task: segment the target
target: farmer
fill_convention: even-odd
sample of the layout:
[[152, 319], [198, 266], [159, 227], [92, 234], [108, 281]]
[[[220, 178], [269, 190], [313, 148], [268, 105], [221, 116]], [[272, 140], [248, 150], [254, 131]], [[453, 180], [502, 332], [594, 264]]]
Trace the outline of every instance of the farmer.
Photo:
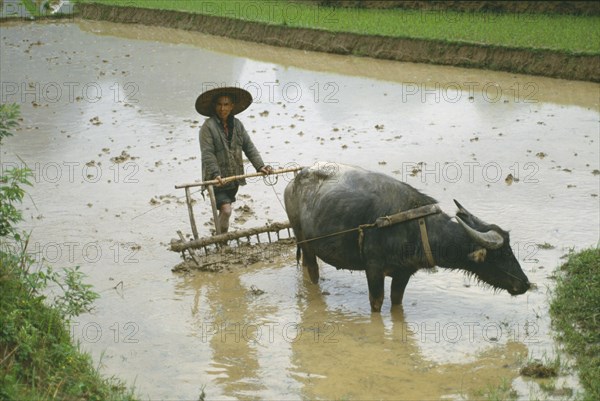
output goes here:
[[229, 226], [229, 222], [232, 212], [231, 204], [235, 201], [239, 186], [247, 184], [244, 179], [224, 183], [223, 178], [230, 176], [244, 174], [242, 152], [246, 155], [256, 170], [265, 174], [271, 174], [272, 168], [264, 163], [259, 153], [241, 122], [234, 116], [245, 110], [252, 102], [252, 96], [248, 91], [234, 87], [224, 87], [206, 91], [197, 98], [195, 105], [196, 110], [202, 115], [209, 117], [202, 126], [199, 134], [203, 177], [204, 181], [217, 179], [220, 185], [215, 188], [216, 205], [219, 211], [218, 222], [221, 233], [227, 233]]

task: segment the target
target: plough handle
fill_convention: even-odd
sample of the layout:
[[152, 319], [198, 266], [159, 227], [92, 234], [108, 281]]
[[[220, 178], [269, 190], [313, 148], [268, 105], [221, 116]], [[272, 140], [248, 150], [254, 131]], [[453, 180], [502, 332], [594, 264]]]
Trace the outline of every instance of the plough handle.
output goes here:
[[[246, 178], [256, 177], [270, 175], [274, 175], [298, 171], [305, 167], [299, 166], [301, 167], [287, 168], [277, 170], [273, 170], [270, 174], [266, 174], [261, 172], [232, 176], [222, 178], [223, 184], [233, 181]], [[175, 189], [187, 188], [192, 187], [214, 185], [218, 186], [220, 184], [217, 179], [202, 182], [190, 183], [175, 185]]]

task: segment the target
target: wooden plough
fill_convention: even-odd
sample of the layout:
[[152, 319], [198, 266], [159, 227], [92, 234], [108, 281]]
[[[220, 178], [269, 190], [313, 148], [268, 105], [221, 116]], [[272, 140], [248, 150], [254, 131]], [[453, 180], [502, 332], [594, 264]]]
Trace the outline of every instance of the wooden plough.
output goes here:
[[[219, 181], [215, 180], [205, 181], [205, 182], [180, 184], [175, 186], [176, 189], [184, 189], [193, 239], [186, 241], [184, 236], [181, 231], [177, 231], [180, 240], [175, 239], [171, 240], [170, 247], [171, 251], [184, 253], [186, 251], [189, 253], [193, 261], [198, 267], [202, 267], [202, 255], [195, 250], [204, 249], [204, 256], [209, 255], [209, 245], [216, 245], [216, 249], [221, 244], [234, 240], [239, 247], [241, 240], [245, 238], [248, 244], [253, 236], [257, 242], [261, 244], [260, 234], [266, 233], [268, 242], [278, 241], [281, 239], [280, 234], [283, 230], [287, 232], [287, 238], [293, 238], [289, 222], [278, 222], [259, 227], [239, 230], [225, 233], [221, 233], [218, 221], [218, 212], [214, 192], [214, 186], [219, 185]], [[198, 231], [194, 215], [190, 190], [193, 187], [203, 187], [207, 189], [211, 203], [213, 218], [215, 225], [215, 235], [199, 238]], [[253, 173], [227, 177], [221, 180], [225, 183], [245, 178], [268, 176], [263, 173]], [[287, 173], [295, 173], [304, 167], [295, 167], [275, 170], [270, 175], [276, 176]]]

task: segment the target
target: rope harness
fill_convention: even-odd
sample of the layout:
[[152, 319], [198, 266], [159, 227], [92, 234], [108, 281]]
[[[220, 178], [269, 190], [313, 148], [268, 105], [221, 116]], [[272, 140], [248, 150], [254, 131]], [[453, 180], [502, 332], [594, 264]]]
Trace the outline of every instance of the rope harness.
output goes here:
[[366, 224], [362, 224], [357, 227], [296, 242], [298, 245], [304, 243], [339, 235], [354, 231], [358, 231], [358, 241], [359, 251], [362, 259], [363, 244], [364, 240], [364, 229], [371, 228], [382, 228], [401, 223], [413, 220], [418, 219], [422, 243], [425, 256], [429, 267], [435, 267], [435, 262], [429, 242], [425, 220], [425, 217], [434, 214], [442, 212], [437, 204], [432, 204], [396, 213], [392, 215], [379, 217], [374, 223]]

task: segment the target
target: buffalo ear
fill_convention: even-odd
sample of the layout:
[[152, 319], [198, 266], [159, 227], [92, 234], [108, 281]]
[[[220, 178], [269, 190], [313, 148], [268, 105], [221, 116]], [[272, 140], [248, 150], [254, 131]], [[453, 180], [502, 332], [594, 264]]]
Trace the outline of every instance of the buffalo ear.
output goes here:
[[481, 263], [484, 262], [487, 254], [487, 250], [484, 248], [480, 248], [472, 252], [467, 255], [468, 259], [469, 259], [477, 263]]

